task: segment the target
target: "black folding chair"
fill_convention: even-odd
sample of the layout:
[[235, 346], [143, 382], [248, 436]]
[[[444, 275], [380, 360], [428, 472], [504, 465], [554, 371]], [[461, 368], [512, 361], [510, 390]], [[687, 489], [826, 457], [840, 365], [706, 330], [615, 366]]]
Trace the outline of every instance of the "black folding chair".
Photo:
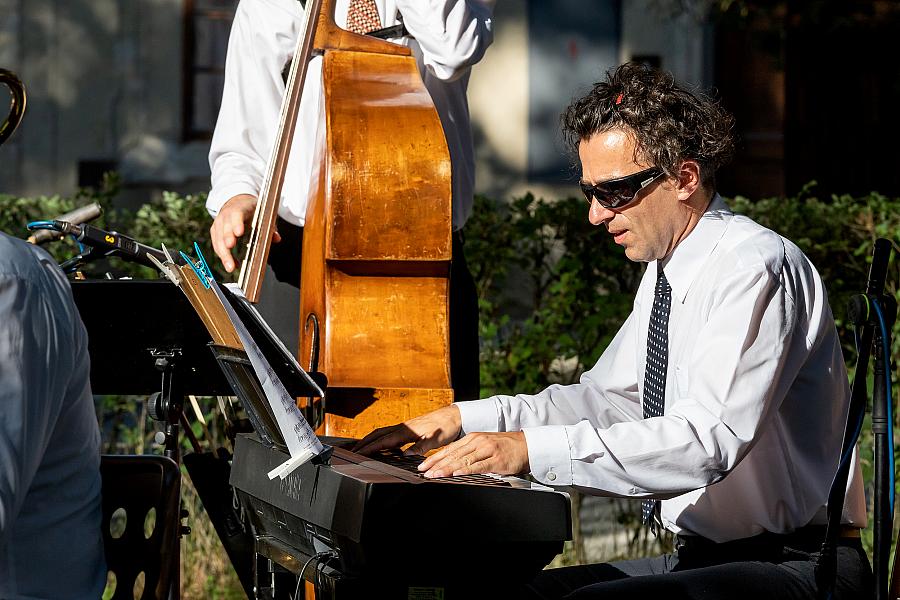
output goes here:
[[[169, 457], [152, 455], [102, 455], [101, 460], [102, 488], [103, 537], [108, 570], [115, 575], [115, 586], [111, 600], [127, 599], [159, 600], [178, 597], [179, 591], [171, 589], [178, 580], [178, 537], [180, 525], [179, 505], [181, 474], [178, 465]], [[143, 591], [138, 597], [135, 586], [143, 573]]]

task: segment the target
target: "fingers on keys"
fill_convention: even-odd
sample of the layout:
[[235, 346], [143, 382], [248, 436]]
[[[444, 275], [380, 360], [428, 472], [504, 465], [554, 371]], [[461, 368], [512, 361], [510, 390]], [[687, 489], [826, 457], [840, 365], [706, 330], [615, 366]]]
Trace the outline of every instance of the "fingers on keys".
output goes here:
[[447, 446], [425, 459], [418, 469], [423, 472], [425, 477], [430, 478], [444, 477], [489, 472], [488, 466], [490, 457], [477, 442], [477, 437], [467, 436]]
[[370, 454], [380, 450], [398, 447], [413, 440], [406, 439], [411, 432], [406, 428], [401, 425], [394, 425], [376, 429], [361, 440], [354, 447], [352, 451], [363, 454]]

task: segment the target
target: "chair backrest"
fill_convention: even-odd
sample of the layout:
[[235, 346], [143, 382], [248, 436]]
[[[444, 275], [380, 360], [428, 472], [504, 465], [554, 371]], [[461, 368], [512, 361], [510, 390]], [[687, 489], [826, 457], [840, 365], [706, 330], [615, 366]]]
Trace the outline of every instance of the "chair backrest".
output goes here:
[[135, 599], [135, 583], [143, 573], [143, 590], [140, 600], [167, 599], [179, 563], [176, 552], [180, 523], [179, 512], [180, 482], [181, 475], [178, 465], [168, 457], [151, 455], [102, 455], [101, 460], [103, 523], [103, 537], [108, 570], [115, 575], [115, 589], [110, 599]]

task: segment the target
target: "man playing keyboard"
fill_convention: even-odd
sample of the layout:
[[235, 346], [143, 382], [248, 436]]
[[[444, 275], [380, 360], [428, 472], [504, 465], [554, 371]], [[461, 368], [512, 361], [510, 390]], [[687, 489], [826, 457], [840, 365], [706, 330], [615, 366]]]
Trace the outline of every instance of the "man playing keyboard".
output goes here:
[[[572, 386], [553, 385], [534, 395], [499, 396], [452, 405], [404, 423], [374, 431], [356, 446], [363, 453], [413, 443], [407, 452], [421, 453], [440, 448], [419, 466], [427, 478], [476, 473], [530, 474], [544, 485], [573, 486], [593, 494], [641, 499], [644, 522], [676, 533], [676, 552], [658, 557], [544, 571], [523, 593], [537, 598], [642, 598], [658, 592], [660, 598], [816, 598], [815, 557], [824, 536], [825, 503], [838, 462], [849, 400], [848, 380], [822, 279], [806, 256], [789, 240], [729, 210], [715, 189], [715, 172], [731, 158], [733, 118], [712, 100], [679, 87], [670, 75], [642, 65], [625, 64], [568, 107], [563, 116], [563, 131], [579, 154], [590, 223], [605, 227], [630, 260], [648, 263], [629, 316], [600, 359]], [[847, 489], [834, 598], [860, 598], [871, 592], [871, 571], [857, 533], [867, 519], [858, 462]]]

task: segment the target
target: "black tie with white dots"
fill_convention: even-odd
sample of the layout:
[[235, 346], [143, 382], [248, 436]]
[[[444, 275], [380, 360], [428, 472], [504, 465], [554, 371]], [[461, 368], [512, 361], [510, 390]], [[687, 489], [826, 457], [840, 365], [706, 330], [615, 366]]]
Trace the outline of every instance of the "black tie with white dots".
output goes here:
[[[654, 301], [650, 317], [647, 344], [647, 353], [642, 407], [644, 419], [664, 415], [666, 378], [668, 361], [668, 325], [671, 302], [671, 288], [662, 269], [659, 267], [655, 291]], [[642, 505], [642, 522], [651, 526], [655, 530], [655, 518], [659, 505], [659, 500], [643, 500]]]

